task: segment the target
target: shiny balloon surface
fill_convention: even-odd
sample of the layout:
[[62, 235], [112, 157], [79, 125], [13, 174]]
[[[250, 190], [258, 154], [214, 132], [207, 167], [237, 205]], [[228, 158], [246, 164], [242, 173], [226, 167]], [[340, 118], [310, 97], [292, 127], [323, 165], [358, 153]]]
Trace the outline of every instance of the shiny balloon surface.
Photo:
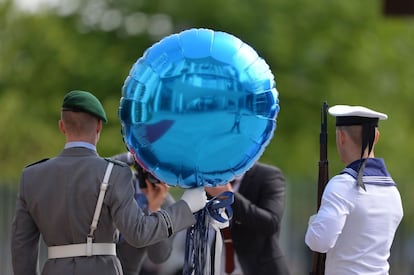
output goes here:
[[143, 56], [136, 61], [124, 83], [119, 111], [124, 142], [140, 164], [158, 178], [171, 186], [179, 186], [185, 188], [222, 185], [249, 169], [259, 158], [272, 137], [276, 127], [276, 118], [279, 111], [279, 102], [274, 77], [267, 63], [258, 55], [254, 49], [231, 34], [207, 29], [191, 29], [165, 37], [146, 50]]

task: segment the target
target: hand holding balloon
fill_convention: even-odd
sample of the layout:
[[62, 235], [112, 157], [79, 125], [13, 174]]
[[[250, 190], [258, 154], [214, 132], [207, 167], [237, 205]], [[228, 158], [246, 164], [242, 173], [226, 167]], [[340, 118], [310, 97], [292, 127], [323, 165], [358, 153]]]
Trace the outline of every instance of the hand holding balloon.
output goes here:
[[150, 212], [154, 212], [160, 210], [162, 205], [164, 202], [167, 196], [169, 191], [169, 187], [168, 185], [164, 183], [159, 182], [161, 183], [154, 184], [150, 182], [147, 180], [148, 181], [145, 188], [141, 188], [141, 191], [146, 195], [148, 202], [148, 208]]
[[228, 183], [227, 184], [215, 187], [205, 187], [205, 190], [210, 196], [215, 197], [224, 192], [228, 191], [233, 192], [232, 184]]
[[203, 187], [200, 187], [196, 188], [192, 188], [185, 191], [182, 196], [181, 199], [185, 201], [188, 205], [191, 211], [194, 213], [202, 209], [203, 209], [206, 204], [207, 200], [207, 197], [205, 191]]

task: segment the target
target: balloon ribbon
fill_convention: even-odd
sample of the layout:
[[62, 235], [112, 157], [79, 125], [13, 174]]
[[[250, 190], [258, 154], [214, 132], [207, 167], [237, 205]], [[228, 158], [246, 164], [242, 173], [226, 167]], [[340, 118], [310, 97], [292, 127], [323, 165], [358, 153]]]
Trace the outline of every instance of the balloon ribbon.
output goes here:
[[[186, 245], [183, 275], [207, 275], [211, 274], [207, 265], [210, 261], [208, 258], [209, 248], [208, 250], [209, 242], [209, 231], [211, 219], [212, 219], [220, 223], [226, 223], [231, 220], [233, 213], [231, 205], [234, 201], [234, 196], [233, 192], [225, 191], [207, 202], [204, 208], [194, 214], [197, 222], [187, 230]], [[223, 217], [222, 212], [226, 212], [227, 217]]]

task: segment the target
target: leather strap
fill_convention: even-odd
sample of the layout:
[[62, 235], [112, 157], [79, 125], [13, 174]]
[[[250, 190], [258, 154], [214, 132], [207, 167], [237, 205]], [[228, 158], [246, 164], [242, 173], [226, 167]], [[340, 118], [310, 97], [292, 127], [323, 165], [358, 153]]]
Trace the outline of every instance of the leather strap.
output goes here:
[[105, 255], [116, 255], [116, 248], [114, 243], [93, 243], [94, 236], [94, 232], [97, 227], [103, 203], [104, 198], [107, 188], [109, 184], [109, 178], [113, 168], [114, 164], [110, 161], [107, 166], [103, 180], [100, 186], [100, 191], [96, 205], [94, 214], [92, 222], [90, 226], [90, 231], [87, 237], [86, 243], [65, 245], [48, 247], [48, 258], [51, 259], [55, 258], [76, 257], [82, 256]]
[[89, 236], [93, 236], [95, 230], [96, 230], [99, 219], [100, 214], [102, 207], [104, 198], [108, 185], [109, 179], [112, 169], [114, 165], [112, 162], [109, 162], [102, 182], [100, 187], [100, 191], [95, 209], [95, 210], [92, 222], [90, 227], [90, 231]]
[[229, 274], [231, 274], [234, 270], [235, 266], [234, 261], [234, 252], [233, 243], [232, 241], [230, 227], [226, 227], [226, 228], [221, 229], [225, 250], [225, 272]]

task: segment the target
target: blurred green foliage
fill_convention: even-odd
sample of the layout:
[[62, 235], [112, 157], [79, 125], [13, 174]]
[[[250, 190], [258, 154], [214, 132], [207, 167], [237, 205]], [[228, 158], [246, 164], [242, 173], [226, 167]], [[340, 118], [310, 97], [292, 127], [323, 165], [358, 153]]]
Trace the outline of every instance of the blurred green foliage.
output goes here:
[[[414, 20], [410, 17], [397, 18], [384, 16], [381, 0], [314, 1], [232, 0], [223, 1], [117, 0], [62, 1], [62, 4], [33, 13], [28, 13], [18, 9], [11, 0], [2, 0], [0, 4], [0, 103], [2, 110], [0, 120], [0, 136], [3, 141], [0, 145], [0, 181], [17, 182], [22, 167], [39, 159], [57, 155], [65, 142], [57, 127], [62, 96], [71, 89], [81, 89], [93, 92], [103, 101], [110, 122], [104, 129], [98, 149], [102, 156], [114, 155], [124, 150], [117, 113], [123, 82], [134, 62], [143, 54], [144, 50], [166, 35], [194, 27], [210, 28], [231, 33], [250, 45], [267, 61], [275, 75], [280, 96], [281, 110], [278, 117], [278, 125], [275, 135], [262, 157], [262, 161], [277, 165], [282, 168], [288, 180], [291, 197], [290, 202], [294, 218], [302, 219], [312, 213], [316, 198], [316, 186], [319, 152], [320, 106], [325, 99], [330, 105], [339, 104], [364, 105], [388, 114], [390, 118], [380, 124], [381, 139], [376, 149], [376, 155], [385, 158], [389, 169], [400, 188], [405, 208], [405, 220], [412, 220], [414, 190], [411, 186], [414, 160], [414, 143], [410, 142], [413, 134], [414, 72]], [[329, 118], [329, 155], [331, 176], [343, 167], [336, 156], [334, 120]]]

